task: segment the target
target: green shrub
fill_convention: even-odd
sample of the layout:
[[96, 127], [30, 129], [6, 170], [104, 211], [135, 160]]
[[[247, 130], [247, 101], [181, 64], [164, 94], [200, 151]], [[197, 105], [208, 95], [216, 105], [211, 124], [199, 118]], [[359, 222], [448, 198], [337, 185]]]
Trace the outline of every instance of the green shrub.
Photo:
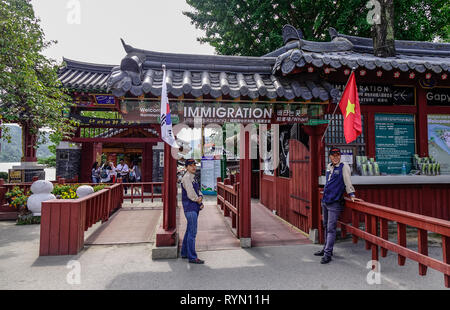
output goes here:
[[29, 225], [40, 224], [41, 220], [41, 217], [39, 216], [33, 216], [31, 212], [29, 212], [29, 213], [21, 215], [19, 215], [17, 220], [16, 225]]
[[2, 179], [6, 182], [8, 182], [8, 180], [9, 176], [7, 172], [0, 172], [0, 179]]
[[106, 185], [95, 185], [94, 187], [93, 185], [94, 192], [97, 192], [105, 188], [106, 187], [108, 186]]
[[38, 158], [38, 164], [45, 165], [48, 167], [56, 167], [56, 156], [55, 155], [45, 158]]

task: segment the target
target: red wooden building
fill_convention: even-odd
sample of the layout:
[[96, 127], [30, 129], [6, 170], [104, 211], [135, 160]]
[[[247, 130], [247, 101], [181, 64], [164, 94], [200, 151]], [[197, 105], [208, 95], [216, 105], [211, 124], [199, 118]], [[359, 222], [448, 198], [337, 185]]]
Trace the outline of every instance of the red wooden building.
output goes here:
[[[158, 119], [162, 83], [166, 83], [173, 113], [177, 122], [192, 126], [198, 118], [202, 118], [203, 125], [215, 123], [222, 126], [226, 123], [259, 124], [258, 130], [267, 124], [274, 134], [264, 135], [264, 142], [271, 139], [272, 162], [277, 157], [281, 165], [272, 166], [267, 158], [256, 157], [253, 161], [247, 157], [240, 160], [241, 238], [251, 238], [250, 215], [249, 209], [251, 191], [268, 208], [313, 237], [320, 227], [319, 189], [327, 160], [327, 150], [332, 145], [340, 146], [346, 153], [356, 175], [357, 156], [374, 158], [385, 176], [363, 176], [353, 178], [360, 196], [372, 202], [379, 202], [392, 207], [449, 219], [450, 195], [450, 155], [444, 153], [445, 145], [440, 147], [441, 176], [397, 176], [404, 162], [409, 172], [413, 167], [412, 157], [415, 153], [424, 158], [430, 155], [430, 145], [436, 148], [429, 136], [430, 124], [439, 119], [445, 128], [445, 120], [450, 118], [450, 98], [448, 74], [450, 69], [450, 44], [402, 41], [396, 41], [397, 56], [388, 58], [374, 57], [371, 39], [347, 36], [330, 29], [332, 42], [313, 42], [305, 40], [289, 27], [285, 27], [283, 32], [285, 46], [262, 57], [189, 55], [154, 52], [135, 48], [123, 43], [126, 54], [119, 66], [89, 64], [66, 59], [66, 66], [60, 73], [60, 80], [73, 96], [76, 106], [71, 111], [71, 116], [80, 120], [81, 125], [72, 142], [79, 143], [82, 150], [80, 178], [84, 182], [88, 181], [91, 166], [101, 153], [120, 154], [138, 157], [142, 162], [143, 181], [153, 181], [155, 144], [160, 141]], [[348, 146], [343, 140], [341, 118], [336, 114], [322, 141], [327, 125], [352, 68], [359, 88], [364, 134]], [[173, 243], [175, 230], [176, 184], [176, 160], [168, 156], [171, 150], [165, 145], [164, 157], [165, 203], [164, 226], [158, 235], [160, 245]], [[109, 116], [101, 119], [90, 117], [88, 111], [107, 111]], [[248, 147], [251, 134], [246, 134], [240, 141]], [[167, 66], [167, 80], [162, 82], [162, 65]], [[259, 173], [252, 173], [252, 169], [259, 166]], [[259, 131], [260, 144], [263, 136]]]

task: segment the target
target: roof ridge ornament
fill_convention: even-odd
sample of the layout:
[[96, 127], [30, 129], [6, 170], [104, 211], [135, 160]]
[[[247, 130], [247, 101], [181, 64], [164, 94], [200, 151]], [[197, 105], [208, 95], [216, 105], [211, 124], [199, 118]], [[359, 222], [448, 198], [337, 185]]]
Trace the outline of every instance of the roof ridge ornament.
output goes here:
[[289, 24], [285, 24], [287, 25], [284, 25], [282, 30], [282, 34], [284, 45], [285, 45], [290, 41], [295, 40], [299, 40], [297, 41], [301, 42], [303, 38], [303, 34], [301, 30], [296, 28], [293, 26]]
[[125, 43], [125, 42], [122, 38], [120, 39], [124, 48], [124, 49], [126, 52], [128, 54], [134, 51], [134, 48], [131, 46]]

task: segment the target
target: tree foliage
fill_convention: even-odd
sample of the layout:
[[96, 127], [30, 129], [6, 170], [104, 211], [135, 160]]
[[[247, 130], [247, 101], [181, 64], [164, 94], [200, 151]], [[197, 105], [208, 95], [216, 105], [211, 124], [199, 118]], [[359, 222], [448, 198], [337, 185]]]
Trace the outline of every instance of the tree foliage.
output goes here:
[[[372, 37], [372, 26], [367, 21], [367, 17], [373, 7], [366, 8], [367, 0], [294, 0], [290, 1], [274, 0], [185, 0], [194, 10], [190, 12], [183, 12], [196, 27], [206, 31], [206, 36], [198, 39], [201, 43], [207, 43], [216, 48], [217, 54], [235, 55], [260, 56], [275, 50], [283, 45], [281, 30], [285, 24], [290, 24], [302, 31], [306, 40], [325, 41], [330, 40], [328, 32], [329, 26], [337, 29], [339, 33], [368, 37]], [[397, 40], [431, 41], [437, 37], [448, 41], [450, 16], [448, 0], [403, 0], [394, 2], [395, 22], [395, 36]]]
[[[44, 33], [39, 24], [40, 20], [36, 17], [30, 0], [0, 0], [0, 122], [1, 130], [5, 128], [5, 123], [29, 124], [33, 133], [37, 133], [39, 128], [48, 127], [61, 138], [72, 133], [74, 122], [64, 117], [62, 112], [70, 106], [70, 97], [66, 95], [57, 75], [59, 67], [54, 60], [48, 59], [42, 54], [45, 49], [55, 43], [55, 41], [46, 42]], [[7, 130], [3, 130], [3, 137], [9, 138], [7, 134]]]

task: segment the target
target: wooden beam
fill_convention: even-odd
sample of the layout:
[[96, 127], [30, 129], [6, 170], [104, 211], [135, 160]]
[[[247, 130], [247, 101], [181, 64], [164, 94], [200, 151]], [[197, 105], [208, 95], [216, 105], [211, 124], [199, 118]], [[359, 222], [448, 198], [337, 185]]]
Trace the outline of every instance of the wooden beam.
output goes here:
[[158, 138], [131, 138], [125, 137], [123, 138], [73, 138], [72, 137], [71, 142], [76, 143], [87, 143], [91, 142], [96, 143], [143, 143], [162, 142], [162, 139]]

